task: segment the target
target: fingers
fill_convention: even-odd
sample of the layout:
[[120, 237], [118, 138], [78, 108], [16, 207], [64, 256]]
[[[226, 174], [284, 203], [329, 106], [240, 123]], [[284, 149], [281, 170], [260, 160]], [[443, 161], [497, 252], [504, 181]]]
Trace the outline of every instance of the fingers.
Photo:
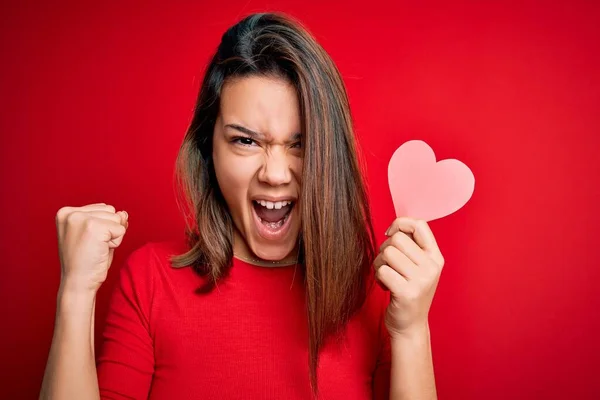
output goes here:
[[69, 215], [74, 212], [81, 211], [85, 212], [94, 211], [103, 211], [108, 212], [115, 213], [115, 208], [111, 205], [107, 205], [103, 203], [95, 203], [97, 204], [92, 204], [79, 207], [66, 206], [59, 209], [56, 215], [56, 220], [57, 224], [64, 222]]
[[85, 212], [87, 216], [91, 216], [91, 217], [103, 219], [115, 222], [116, 223], [121, 224], [121, 221], [125, 218], [119, 213], [113, 213], [105, 211], [87, 211], [89, 212]]
[[375, 269], [383, 265], [387, 265], [402, 276], [406, 280], [412, 279], [418, 271], [416, 271], [417, 265], [411, 260], [401, 251], [397, 248], [393, 246], [387, 246], [376, 258], [374, 262]]
[[402, 232], [407, 235], [412, 235], [416, 244], [423, 250], [439, 265], [443, 267], [444, 259], [434, 236], [428, 224], [425, 220], [416, 219], [405, 217], [399, 217], [393, 222], [386, 233], [388, 236], [393, 235], [398, 232]]
[[[125, 211], [121, 211], [114, 213], [99, 211], [91, 211], [86, 213], [89, 216], [105, 221], [109, 221], [111, 224], [105, 224], [110, 233], [110, 239], [108, 240], [109, 248], [117, 248], [121, 243], [128, 227], [128, 215]], [[106, 241], [107, 236], [103, 239]]]
[[100, 211], [93, 211], [86, 213], [93, 217], [106, 219], [122, 225], [126, 228], [128, 228], [128, 215], [126, 211], [120, 211], [116, 213], [112, 213]]
[[[95, 218], [87, 221], [88, 226], [95, 225], [90, 229], [95, 232], [100, 232], [100, 239], [109, 244], [109, 248], [115, 248], [119, 246], [122, 241], [124, 236], [126, 232], [126, 228], [124, 225], [115, 222], [111, 220], [100, 218]], [[101, 225], [103, 229], [96, 229], [96, 225]]]
[[114, 206], [101, 203], [95, 203], [97, 204], [92, 204], [81, 207], [62, 207], [57, 213], [56, 217], [57, 225], [65, 221], [69, 215], [75, 212], [79, 212], [92, 213], [93, 216], [103, 218], [108, 218], [122, 224], [126, 224], [128, 220], [128, 215], [126, 211], [121, 211], [117, 212]]
[[71, 212], [66, 216], [65, 221], [69, 219], [86, 219], [95, 218], [107, 220], [122, 225], [126, 228], [128, 227], [128, 214], [124, 211], [120, 211], [115, 213], [108, 211], [102, 211], [98, 210], [94, 211], [83, 211], [82, 212], [83, 208], [81, 208], [76, 211]]
[[385, 287], [383, 288], [395, 293], [399, 293], [402, 289], [407, 283], [405, 279], [393, 269], [389, 266], [385, 264], [376, 269], [375, 278]]
[[92, 204], [86, 205], [82, 207], [78, 207], [79, 210], [84, 211], [105, 211], [115, 213], [116, 211], [115, 207], [111, 205], [107, 205], [104, 203], [95, 203], [97, 204]]
[[[128, 215], [126, 211], [114, 212], [114, 207], [105, 205], [88, 205], [83, 207], [65, 207], [61, 209], [57, 215], [57, 220], [61, 219], [64, 223], [59, 224], [59, 231], [64, 231], [65, 235], [71, 229], [76, 229], [80, 226], [97, 236], [99, 234], [101, 240], [107, 242], [110, 248], [115, 248], [119, 246], [128, 227]], [[66, 223], [72, 220], [73, 224]]]
[[401, 231], [397, 231], [381, 244], [380, 248], [380, 252], [384, 252], [386, 248], [391, 246], [396, 248], [406, 255], [415, 265], [422, 265], [427, 262], [428, 255], [405, 233]]

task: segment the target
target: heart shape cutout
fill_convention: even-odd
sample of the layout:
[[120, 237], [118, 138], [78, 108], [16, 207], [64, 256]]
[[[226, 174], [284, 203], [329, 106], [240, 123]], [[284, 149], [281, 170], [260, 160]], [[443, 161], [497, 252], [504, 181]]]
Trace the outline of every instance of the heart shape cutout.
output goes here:
[[403, 144], [394, 152], [388, 166], [388, 181], [397, 218], [403, 216], [430, 221], [444, 217], [455, 212], [465, 205], [473, 194], [475, 181], [472, 171], [461, 161], [454, 159], [447, 159], [436, 162], [435, 154], [428, 144], [420, 140], [411, 140]]

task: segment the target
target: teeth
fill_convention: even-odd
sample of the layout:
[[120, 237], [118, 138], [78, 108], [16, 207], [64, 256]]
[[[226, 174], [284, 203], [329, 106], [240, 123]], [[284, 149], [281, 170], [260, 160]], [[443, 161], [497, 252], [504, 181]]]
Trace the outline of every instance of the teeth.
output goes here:
[[260, 204], [260, 205], [269, 209], [281, 209], [281, 208], [291, 204], [293, 202], [291, 201], [282, 201], [274, 202], [262, 200], [256, 200], [256, 203]]

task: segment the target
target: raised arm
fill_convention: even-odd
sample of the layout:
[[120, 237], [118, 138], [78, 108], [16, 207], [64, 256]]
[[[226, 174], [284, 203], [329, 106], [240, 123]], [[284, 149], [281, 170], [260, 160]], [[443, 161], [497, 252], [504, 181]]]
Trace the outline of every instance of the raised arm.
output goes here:
[[128, 225], [126, 212], [115, 212], [114, 206], [98, 203], [80, 207], [62, 207], [56, 215], [56, 221], [61, 272], [61, 279], [57, 297], [57, 306], [54, 333], [40, 393], [40, 399], [60, 400], [65, 399], [100, 399], [95, 363], [94, 344], [94, 321], [96, 293], [105, 279], [113, 258], [114, 249], [120, 245], [125, 234]]
[[428, 317], [430, 308], [445, 261], [437, 244], [435, 238], [426, 221], [401, 216], [393, 222], [386, 233], [388, 239], [381, 245], [379, 255], [375, 258], [376, 277], [390, 292], [390, 303], [386, 311], [385, 324], [390, 335], [390, 400], [406, 400], [410, 399], [429, 400], [437, 399]]

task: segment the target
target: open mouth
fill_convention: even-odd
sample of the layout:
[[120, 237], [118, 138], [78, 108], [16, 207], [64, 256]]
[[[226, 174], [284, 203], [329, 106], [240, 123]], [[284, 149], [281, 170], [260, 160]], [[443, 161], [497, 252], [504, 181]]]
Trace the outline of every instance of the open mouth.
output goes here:
[[274, 202], [263, 200], [253, 200], [252, 203], [258, 231], [263, 237], [274, 240], [283, 237], [287, 231], [292, 210], [295, 204], [293, 201], [280, 201]]

